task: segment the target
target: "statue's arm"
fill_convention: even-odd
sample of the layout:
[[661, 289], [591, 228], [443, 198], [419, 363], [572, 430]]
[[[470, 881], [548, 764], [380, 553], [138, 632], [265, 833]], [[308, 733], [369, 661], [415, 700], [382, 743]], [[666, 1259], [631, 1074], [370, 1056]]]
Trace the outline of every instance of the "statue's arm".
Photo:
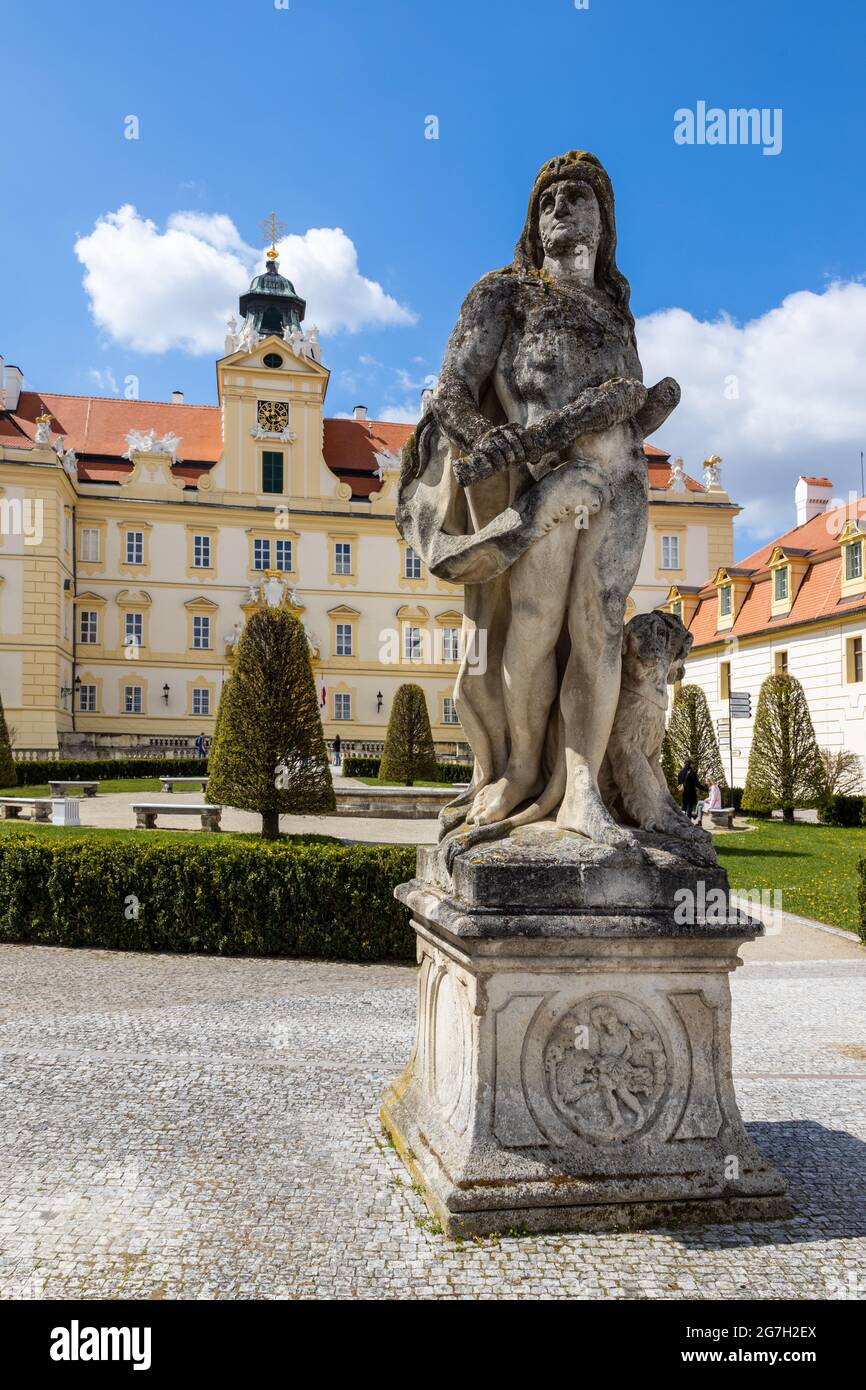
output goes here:
[[494, 371], [508, 327], [511, 309], [512, 282], [507, 275], [494, 273], [480, 280], [467, 295], [446, 348], [438, 385], [433, 397], [432, 408], [438, 424], [456, 448], [467, 453], [481, 448], [492, 455], [499, 467], [523, 461], [520, 427], [512, 425], [493, 427], [480, 408], [481, 393]]

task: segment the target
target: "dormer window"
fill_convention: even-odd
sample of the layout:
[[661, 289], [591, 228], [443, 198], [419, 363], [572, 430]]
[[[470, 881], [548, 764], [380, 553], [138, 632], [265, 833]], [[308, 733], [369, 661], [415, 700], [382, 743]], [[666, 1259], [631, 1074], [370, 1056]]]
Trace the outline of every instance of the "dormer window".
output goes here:
[[777, 602], [783, 602], [788, 599], [790, 590], [789, 575], [788, 567], [778, 567], [774, 572], [774, 600]]
[[858, 541], [847, 545], [845, 549], [845, 581], [860, 580], [863, 576], [863, 541]]
[[719, 612], [721, 617], [727, 617], [731, 615], [732, 611], [732, 589], [730, 583], [719, 587]]

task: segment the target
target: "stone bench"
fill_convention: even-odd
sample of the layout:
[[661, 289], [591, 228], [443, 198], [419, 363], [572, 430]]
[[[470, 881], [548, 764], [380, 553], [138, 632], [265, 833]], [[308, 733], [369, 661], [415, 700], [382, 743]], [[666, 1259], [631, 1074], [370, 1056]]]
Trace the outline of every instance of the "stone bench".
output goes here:
[[728, 807], [714, 810], [705, 810], [704, 814], [710, 817], [712, 825], [720, 828], [729, 829], [733, 829], [733, 820], [735, 813], [735, 807]]
[[51, 797], [59, 797], [66, 796], [70, 790], [81, 789], [83, 795], [89, 797], [97, 796], [98, 783], [94, 781], [71, 780], [51, 780], [48, 784]]
[[172, 804], [160, 803], [131, 803], [131, 810], [135, 812], [137, 828], [151, 829], [156, 827], [157, 816], [167, 814], [172, 816], [185, 815], [200, 816], [203, 830], [219, 831], [222, 807], [213, 805], [181, 803]]
[[18, 819], [20, 811], [23, 807], [30, 807], [33, 811], [32, 819], [39, 822], [49, 822], [52, 814], [52, 799], [47, 797], [0, 797], [0, 805], [4, 819]]
[[80, 826], [80, 798], [62, 797], [52, 800], [52, 811], [51, 820], [53, 824], [67, 826]]
[[160, 776], [161, 790], [167, 793], [171, 793], [175, 785], [180, 785], [185, 786], [190, 784], [196, 787], [200, 787], [203, 792], [206, 788], [209, 779], [207, 775], [197, 776], [179, 776], [167, 775], [165, 776]]

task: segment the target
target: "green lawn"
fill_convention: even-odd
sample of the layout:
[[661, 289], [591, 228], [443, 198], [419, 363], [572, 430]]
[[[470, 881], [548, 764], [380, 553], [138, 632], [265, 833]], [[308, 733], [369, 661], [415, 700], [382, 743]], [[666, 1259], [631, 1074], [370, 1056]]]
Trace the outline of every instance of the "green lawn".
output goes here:
[[[157, 779], [141, 778], [137, 779], [115, 779], [98, 782], [98, 794], [105, 793], [152, 791], [161, 791], [161, 782]], [[31, 786], [18, 786], [5, 788], [0, 791], [0, 796], [49, 796], [48, 783]], [[77, 792], [73, 795], [81, 795]]]
[[[207, 832], [198, 828], [185, 830], [149, 830], [54, 826], [50, 824], [36, 823], [22, 819], [18, 820], [0, 820], [0, 836], [22, 832], [50, 838], [93, 838], [103, 840], [135, 840], [140, 842], [144, 839], [149, 843], [160, 840], [176, 842], [179, 836], [194, 837], [196, 844], [203, 840], [216, 842], [237, 841], [260, 841], [261, 835], [251, 832]], [[326, 844], [340, 844], [340, 838], [317, 834], [285, 834], [280, 837], [282, 842]]]
[[781, 889], [783, 910], [856, 932], [859, 922], [858, 891], [858, 859], [866, 853], [866, 829], [850, 829], [804, 824], [785, 825], [780, 822], [756, 820], [754, 832], [717, 835], [714, 842], [720, 861], [728, 872], [732, 888], [738, 891]]
[[[395, 783], [382, 783], [377, 777], [359, 776], [350, 780], [358, 781], [370, 786], [380, 787], [385, 786], [392, 787], [397, 786], [401, 787], [405, 784]], [[453, 784], [445, 783], [438, 781], [418, 780], [413, 784], [413, 788], [442, 788], [451, 789]], [[339, 789], [339, 781], [334, 785]]]

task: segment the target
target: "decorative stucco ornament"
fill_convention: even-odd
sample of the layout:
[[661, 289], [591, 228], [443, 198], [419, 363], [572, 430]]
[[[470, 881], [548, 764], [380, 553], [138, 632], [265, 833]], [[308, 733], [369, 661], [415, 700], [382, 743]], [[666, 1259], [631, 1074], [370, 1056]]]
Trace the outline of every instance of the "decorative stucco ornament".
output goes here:
[[276, 608], [280, 607], [284, 596], [286, 586], [284, 581], [274, 576], [270, 576], [261, 586], [263, 597], [268, 607], [272, 608]]
[[155, 453], [168, 455], [174, 464], [177, 460], [177, 451], [182, 441], [181, 437], [169, 431], [159, 438], [156, 434], [155, 429], [151, 429], [145, 432], [134, 430], [128, 431], [125, 436], [128, 448], [122, 457], [131, 460], [134, 453], [147, 454]]
[[51, 440], [51, 422], [53, 418], [48, 412], [36, 418], [36, 429], [34, 440], [35, 444], [50, 444]]
[[687, 491], [687, 483], [684, 468], [684, 463], [682, 458], [677, 458], [672, 460], [670, 466], [671, 474], [670, 491], [677, 493], [682, 493]]
[[252, 437], [259, 440], [263, 439], [276, 440], [283, 442], [292, 442], [297, 438], [296, 433], [288, 425], [279, 431], [268, 430], [260, 424], [256, 422], [251, 431]]

